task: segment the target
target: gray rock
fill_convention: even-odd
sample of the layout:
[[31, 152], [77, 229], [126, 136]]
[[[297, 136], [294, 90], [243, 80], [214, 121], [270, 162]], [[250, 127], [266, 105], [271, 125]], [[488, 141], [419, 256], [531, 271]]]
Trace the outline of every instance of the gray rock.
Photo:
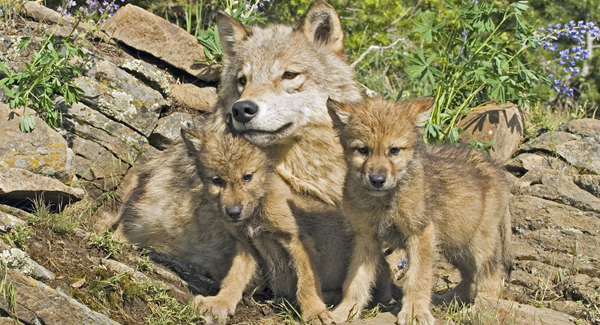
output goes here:
[[505, 165], [506, 169], [512, 172], [523, 174], [525, 172], [539, 168], [544, 168], [556, 170], [568, 175], [577, 175], [578, 173], [574, 167], [559, 159], [551, 156], [528, 153], [523, 153], [509, 160]]
[[80, 137], [96, 142], [107, 149], [112, 153], [123, 161], [131, 163], [136, 159], [139, 154], [139, 149], [147, 142], [146, 138], [125, 125], [115, 121], [81, 103], [69, 105], [61, 98], [56, 101], [57, 107], [64, 117], [62, 127], [66, 129]]
[[60, 133], [52, 129], [41, 119], [34, 117], [36, 126], [32, 132], [28, 133], [22, 133], [18, 127], [22, 110], [12, 111], [7, 104], [0, 103], [0, 145], [0, 167], [10, 167], [26, 169], [33, 172], [66, 180], [70, 171], [70, 166], [67, 157], [67, 143]]
[[205, 60], [203, 48], [194, 37], [181, 28], [141, 8], [131, 4], [127, 5], [121, 8], [109, 19], [103, 24], [102, 29], [110, 36], [136, 49], [150, 54], [204, 81], [215, 81], [219, 78], [220, 66], [197, 62], [193, 59]]
[[600, 174], [600, 143], [593, 138], [589, 137], [582, 138], [581, 136], [563, 131], [554, 131], [545, 133], [522, 146], [519, 152], [546, 152], [561, 158], [570, 164], [582, 170], [588, 171], [595, 174]]
[[35, 174], [26, 170], [17, 168], [0, 168], [0, 199], [18, 202], [34, 200], [41, 198], [48, 202], [50, 202], [56, 206], [62, 206], [70, 202], [80, 200], [85, 192], [81, 189], [70, 187], [57, 180], [40, 175]]
[[53, 280], [56, 278], [55, 274], [51, 272], [30, 258], [29, 255], [20, 249], [11, 247], [0, 240], [0, 259], [2, 259], [7, 267], [11, 269], [17, 270], [24, 274], [39, 280]]
[[118, 66], [122, 67], [121, 68], [134, 75], [144, 82], [149, 86], [154, 89], [158, 91], [165, 97], [171, 97], [171, 88], [169, 80], [167, 74], [148, 63], [137, 59], [127, 60], [122, 64]]
[[211, 112], [217, 101], [217, 90], [213, 87], [198, 87], [192, 84], [174, 84], [172, 87], [172, 96], [173, 100], [178, 101], [193, 109], [203, 112]]
[[105, 59], [90, 55], [90, 60], [85, 64], [84, 76], [74, 79], [74, 83], [85, 91], [81, 96], [81, 102], [101, 112], [107, 116], [127, 125], [145, 136], [149, 135], [155, 127], [160, 112], [168, 103], [159, 92], [147, 86], [136, 78]]
[[[43, 324], [50, 325], [54, 324], [58, 325], [69, 324], [110, 325], [117, 325], [120, 324], [110, 319], [104, 315], [93, 311], [81, 303], [61, 292], [53, 289], [42, 282], [37, 281], [14, 270], [7, 270], [7, 280], [11, 282], [15, 289], [15, 296], [17, 305], [17, 309], [16, 313], [19, 317], [28, 316], [35, 319], [39, 318]], [[3, 308], [9, 308], [6, 302], [3, 298], [1, 304]], [[23, 319], [24, 321], [34, 323], [31, 320]]]
[[194, 116], [188, 113], [176, 112], [159, 120], [158, 125], [148, 139], [151, 145], [161, 150], [165, 149], [173, 143], [181, 138], [181, 128], [188, 125], [188, 123], [204, 118]]
[[7, 232], [16, 227], [22, 227], [27, 225], [28, 224], [24, 221], [13, 215], [0, 210], [0, 231], [5, 232]]
[[600, 176], [596, 175], [578, 175], [574, 177], [574, 181], [576, 185], [597, 197], [600, 198]]
[[600, 215], [600, 199], [580, 188], [574, 183], [572, 177], [566, 176], [557, 171], [546, 169], [538, 169], [527, 172], [520, 180], [530, 182], [530, 186], [524, 187], [521, 191], [522, 194], [535, 196], [545, 199], [563, 203], [585, 211], [590, 211]]
[[102, 146], [92, 141], [84, 139], [74, 135], [69, 136], [69, 142], [72, 149], [76, 154], [73, 158], [73, 168], [80, 178], [90, 181], [96, 181], [96, 185], [100, 185], [103, 190], [112, 190], [117, 186], [120, 179], [125, 173], [129, 167], [128, 163], [117, 158], [112, 153]]
[[475, 109], [469, 113], [457, 124], [457, 128], [463, 129], [465, 132], [459, 136], [460, 141], [468, 143], [473, 141], [484, 142], [496, 142], [497, 144], [491, 147], [490, 152], [491, 156], [500, 162], [504, 162], [511, 158], [513, 153], [517, 150], [522, 138], [524, 129], [524, 117], [522, 112], [518, 106], [509, 102], [507, 105], [489, 104]]
[[600, 120], [594, 119], [585, 118], [571, 121], [565, 124], [558, 128], [558, 131], [563, 131], [576, 134], [584, 137], [594, 139], [596, 142], [600, 142]]

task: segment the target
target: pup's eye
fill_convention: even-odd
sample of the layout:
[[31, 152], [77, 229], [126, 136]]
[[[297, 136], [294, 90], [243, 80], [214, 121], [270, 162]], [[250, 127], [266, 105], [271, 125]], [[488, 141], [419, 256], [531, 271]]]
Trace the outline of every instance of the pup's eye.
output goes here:
[[359, 147], [356, 149], [358, 153], [362, 154], [363, 155], [368, 155], [369, 151], [369, 148], [366, 146], [361, 146], [363, 147]]
[[247, 82], [247, 80], [246, 76], [242, 76], [238, 78], [238, 83], [243, 86], [245, 86]]
[[282, 76], [283, 79], [293, 79], [300, 73], [289, 71], [285, 71]]
[[245, 174], [242, 179], [245, 182], [250, 182], [252, 180], [253, 176], [253, 174], [249, 173], [247, 174]]
[[389, 151], [389, 155], [397, 155], [400, 151], [401, 149], [398, 147], [391, 147]]
[[220, 177], [218, 176], [216, 176], [212, 178], [212, 183], [217, 186], [222, 186], [224, 184], [224, 180]]

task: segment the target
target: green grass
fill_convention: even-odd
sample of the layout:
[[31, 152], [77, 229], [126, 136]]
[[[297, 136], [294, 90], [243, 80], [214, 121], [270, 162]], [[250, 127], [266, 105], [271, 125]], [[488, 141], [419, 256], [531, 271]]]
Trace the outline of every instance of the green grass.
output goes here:
[[49, 207], [40, 200], [36, 200], [34, 203], [34, 213], [29, 216], [29, 223], [33, 225], [37, 225], [50, 228], [53, 231], [59, 234], [66, 234], [71, 232], [75, 228], [79, 226], [79, 221], [71, 215], [64, 213], [52, 213]]
[[17, 247], [23, 249], [27, 249], [26, 242], [31, 238], [30, 234], [31, 228], [21, 225], [17, 225], [8, 232], [2, 235], [2, 240], [14, 247]]
[[115, 258], [118, 252], [114, 244], [114, 241], [112, 237], [112, 232], [106, 231], [99, 236], [94, 235], [91, 240], [90, 245], [98, 249], [106, 254], [105, 258]]

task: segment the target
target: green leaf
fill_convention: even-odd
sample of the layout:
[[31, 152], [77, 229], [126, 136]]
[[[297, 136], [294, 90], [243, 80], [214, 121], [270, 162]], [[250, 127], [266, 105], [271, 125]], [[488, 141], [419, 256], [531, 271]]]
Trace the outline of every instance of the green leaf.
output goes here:
[[36, 124], [34, 118], [33, 120], [33, 116], [27, 113], [22, 116], [19, 126], [20, 131], [24, 133], [28, 133], [30, 132], [34, 129]]

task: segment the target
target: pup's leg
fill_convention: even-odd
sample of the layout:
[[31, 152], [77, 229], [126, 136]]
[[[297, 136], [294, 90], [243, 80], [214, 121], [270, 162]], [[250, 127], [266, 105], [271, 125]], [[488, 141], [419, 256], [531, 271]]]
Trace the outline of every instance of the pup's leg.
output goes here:
[[344, 284], [342, 302], [334, 309], [333, 316], [336, 323], [340, 323], [352, 318], [360, 316], [361, 311], [369, 301], [371, 289], [375, 282], [378, 263], [382, 257], [381, 246], [374, 233], [373, 226], [366, 216], [358, 215], [353, 215], [354, 212], [348, 210], [348, 217], [354, 232], [355, 238], [351, 261]]
[[403, 288], [404, 294], [402, 301], [402, 308], [397, 320], [397, 324], [401, 325], [416, 324], [421, 324], [434, 325], [434, 319], [429, 309], [431, 300], [433, 265], [433, 255], [435, 247], [435, 231], [433, 223], [431, 223], [425, 227], [423, 231], [417, 234], [412, 234], [407, 237], [408, 268], [406, 276], [406, 281]]
[[236, 244], [236, 256], [234, 257], [232, 265], [226, 277], [223, 279], [219, 293], [215, 296], [209, 297], [197, 296], [193, 302], [201, 313], [209, 312], [218, 319], [220, 323], [224, 323], [228, 315], [233, 315], [238, 303], [242, 298], [243, 292], [254, 276], [257, 268], [257, 263], [253, 253], [249, 242], [239, 240]]
[[444, 255], [449, 262], [460, 271], [461, 277], [460, 283], [455, 287], [447, 291], [440, 295], [435, 297], [434, 302], [436, 304], [448, 304], [454, 301], [458, 303], [470, 303], [472, 295], [474, 291], [474, 279], [476, 274], [477, 268], [473, 255], [470, 251], [469, 247], [464, 248], [458, 247], [453, 247], [444, 249]]
[[321, 322], [325, 324], [332, 324], [332, 318], [321, 296], [321, 285], [319, 280], [315, 273], [310, 257], [311, 255], [316, 257], [316, 251], [312, 242], [308, 237], [301, 241], [298, 234], [291, 234], [292, 238], [289, 242], [284, 244], [291, 256], [296, 269], [298, 279], [297, 288], [297, 300], [300, 305], [303, 317], [306, 321], [318, 324]]

